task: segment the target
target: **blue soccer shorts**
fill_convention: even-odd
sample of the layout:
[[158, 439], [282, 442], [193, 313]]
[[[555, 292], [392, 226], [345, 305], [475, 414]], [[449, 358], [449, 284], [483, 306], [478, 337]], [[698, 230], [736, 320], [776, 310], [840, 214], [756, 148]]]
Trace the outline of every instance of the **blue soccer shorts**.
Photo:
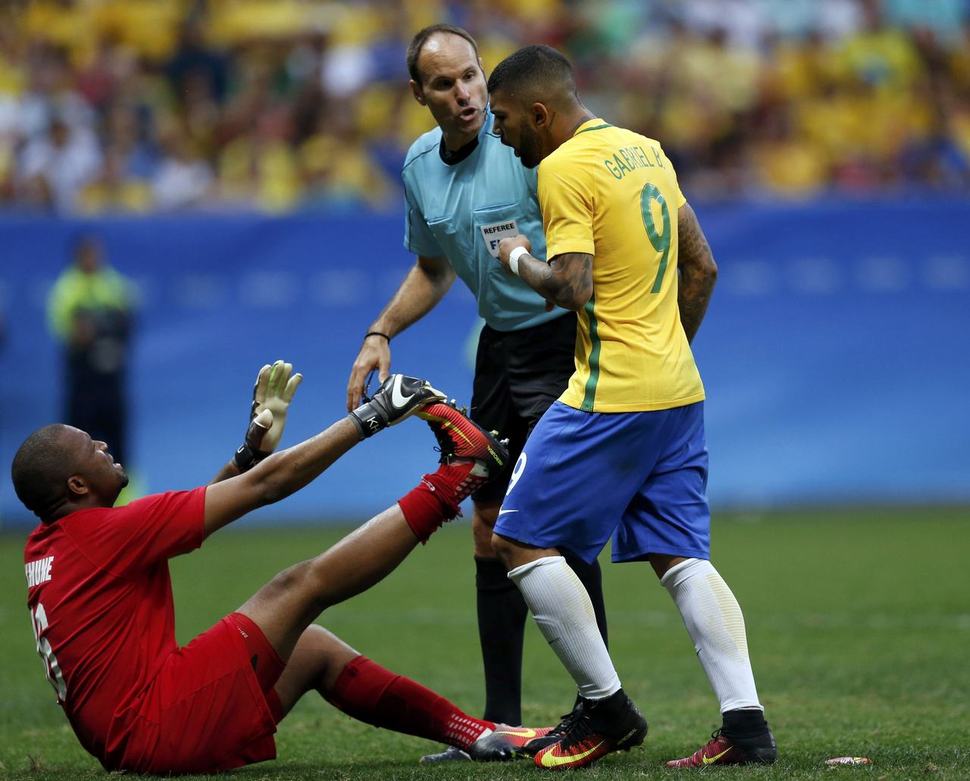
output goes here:
[[710, 515], [707, 497], [708, 456], [704, 437], [703, 402], [661, 411], [622, 413], [588, 413], [557, 402], [552, 405], [533, 430], [515, 466], [494, 531], [503, 537], [536, 547], [565, 549], [591, 563], [613, 535], [612, 558], [614, 562], [644, 560], [650, 553], [708, 559], [710, 547]]

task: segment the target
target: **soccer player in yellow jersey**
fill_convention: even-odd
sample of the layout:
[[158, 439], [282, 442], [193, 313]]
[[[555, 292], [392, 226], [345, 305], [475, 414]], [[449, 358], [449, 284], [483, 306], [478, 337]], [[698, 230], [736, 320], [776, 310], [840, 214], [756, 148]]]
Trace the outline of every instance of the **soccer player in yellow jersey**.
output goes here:
[[704, 389], [689, 345], [705, 313], [717, 270], [702, 230], [680, 190], [674, 170], [657, 141], [611, 125], [590, 113], [579, 99], [569, 61], [549, 46], [528, 46], [497, 65], [488, 84], [496, 131], [528, 167], [538, 166], [538, 192], [549, 262], [533, 258], [527, 237], [505, 238], [498, 259], [549, 301], [579, 313], [574, 372], [566, 391], [537, 423], [517, 463], [494, 530], [493, 544], [521, 591], [539, 627], [577, 683], [583, 704], [550, 734], [531, 743], [537, 766], [555, 769], [588, 765], [607, 753], [641, 744], [648, 724], [624, 691], [595, 623], [586, 591], [560, 555], [565, 550], [591, 562], [613, 536], [613, 561], [649, 561], [678, 608], [721, 707], [723, 727], [693, 755], [667, 763], [673, 767], [774, 762], [777, 750], [758, 698], [749, 660], [742, 612], [731, 591], [709, 560], [710, 518], [706, 492], [708, 462], [703, 423]]

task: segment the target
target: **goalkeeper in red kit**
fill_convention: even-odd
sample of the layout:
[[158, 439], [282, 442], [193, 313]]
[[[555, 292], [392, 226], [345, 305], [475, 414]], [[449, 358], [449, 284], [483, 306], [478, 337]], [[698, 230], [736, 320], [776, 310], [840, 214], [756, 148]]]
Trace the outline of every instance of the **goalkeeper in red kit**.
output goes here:
[[[12, 477], [18, 497], [41, 521], [28, 538], [25, 551], [29, 611], [47, 675], [81, 744], [108, 769], [155, 773], [208, 773], [275, 758], [275, 727], [306, 692], [315, 691], [344, 712], [366, 723], [454, 745], [478, 760], [508, 760], [535, 731], [509, 728], [468, 716], [444, 698], [366, 658], [313, 621], [325, 609], [375, 585], [445, 521], [457, 515], [459, 503], [500, 470], [506, 457], [504, 447], [454, 408], [428, 382], [398, 374], [390, 376], [370, 399], [311, 439], [276, 453], [289, 405], [302, 377], [281, 361], [260, 371], [245, 443], [209, 486], [152, 495], [118, 508], [112, 507], [127, 480], [123, 466], [114, 461], [106, 444], [75, 428], [56, 423], [39, 429], [24, 441], [13, 460]], [[212, 533], [257, 507], [276, 502], [306, 485], [358, 442], [415, 413], [429, 422], [442, 450], [439, 468], [395, 504], [319, 555], [282, 571], [234, 612], [181, 648], [175, 642], [173, 600], [167, 560], [200, 546]]]

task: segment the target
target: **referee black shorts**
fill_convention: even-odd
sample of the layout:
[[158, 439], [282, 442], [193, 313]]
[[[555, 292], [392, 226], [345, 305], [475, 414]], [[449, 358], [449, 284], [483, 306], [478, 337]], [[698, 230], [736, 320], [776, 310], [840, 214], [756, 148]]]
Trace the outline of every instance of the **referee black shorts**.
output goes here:
[[575, 368], [576, 315], [570, 312], [537, 326], [516, 331], [502, 332], [485, 325], [481, 332], [477, 353], [470, 418], [487, 430], [497, 431], [502, 438], [508, 438], [510, 457], [503, 475], [489, 483], [474, 495], [474, 501], [490, 505], [500, 502], [506, 491], [512, 469], [532, 428], [549, 407], [564, 391]]

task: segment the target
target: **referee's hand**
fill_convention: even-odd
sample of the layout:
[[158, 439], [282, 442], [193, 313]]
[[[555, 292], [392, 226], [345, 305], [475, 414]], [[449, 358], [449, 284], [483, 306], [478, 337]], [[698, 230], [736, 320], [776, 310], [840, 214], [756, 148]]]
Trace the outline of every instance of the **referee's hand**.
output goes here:
[[365, 388], [368, 375], [376, 369], [379, 373], [379, 382], [383, 383], [390, 374], [391, 356], [388, 338], [378, 334], [373, 334], [366, 337], [353, 364], [347, 388], [347, 411], [351, 412], [360, 406]]

